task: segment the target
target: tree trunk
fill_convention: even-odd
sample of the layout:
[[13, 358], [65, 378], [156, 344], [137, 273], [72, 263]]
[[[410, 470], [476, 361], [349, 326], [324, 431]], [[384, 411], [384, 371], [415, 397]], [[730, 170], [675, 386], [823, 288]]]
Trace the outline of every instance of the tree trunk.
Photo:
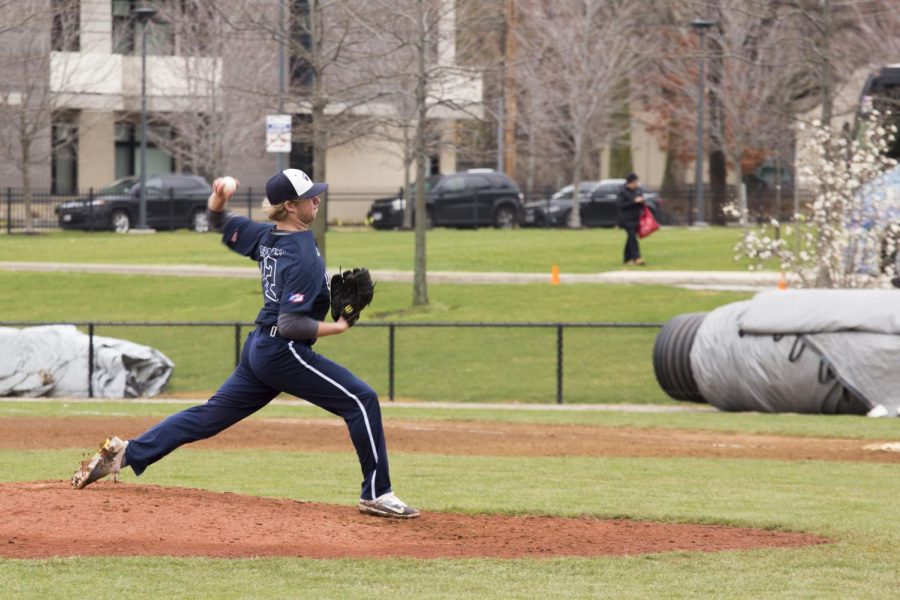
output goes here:
[[724, 208], [727, 198], [727, 165], [724, 151], [720, 149], [711, 150], [708, 157], [709, 163], [709, 172], [711, 192], [712, 197], [710, 207], [710, 213], [707, 217], [711, 223], [718, 225], [725, 225], [723, 206]]
[[503, 167], [507, 176], [514, 180], [516, 179], [517, 146], [516, 141], [517, 113], [517, 99], [515, 74], [513, 66], [517, 59], [517, 48], [515, 35], [510, 32], [516, 31], [516, 13], [514, 0], [506, 0], [505, 7], [505, 15], [507, 27], [504, 37], [503, 69], [504, 73], [503, 90], [504, 114]]
[[631, 119], [629, 98], [630, 88], [629, 78], [622, 78], [618, 82], [613, 93], [613, 100], [618, 107], [612, 116], [613, 143], [610, 148], [609, 177], [614, 178], [623, 178], [634, 170], [631, 148]]
[[[708, 155], [711, 196], [709, 204], [709, 213], [705, 216], [712, 224], [724, 225], [724, 212], [723, 208], [726, 203], [727, 189], [727, 163], [724, 150], [724, 123], [722, 103], [719, 96], [720, 85], [722, 80], [723, 68], [722, 48], [719, 39], [716, 35], [709, 35], [709, 86], [708, 90], [709, 108], [709, 135], [710, 147]], [[721, 24], [722, 14], [720, 3], [716, 0], [710, 3], [710, 11], [713, 20]], [[720, 26], [716, 25], [712, 32], [720, 32]]]
[[[327, 134], [324, 122], [324, 103], [314, 102], [312, 109], [313, 149], [313, 181], [318, 182], [326, 181], [326, 158], [328, 146]], [[319, 213], [312, 225], [312, 230], [322, 258], [326, 261], [326, 236], [328, 216], [328, 203], [327, 199], [319, 205]]]
[[831, 40], [833, 28], [831, 0], [822, 0], [822, 28], [823, 32], [821, 49], [820, 53], [822, 57], [820, 61], [821, 97], [822, 107], [821, 118], [823, 126], [830, 129], [833, 115], [833, 84], [831, 70]]
[[409, 230], [413, 228], [413, 219], [415, 199], [411, 197], [410, 192], [411, 181], [410, 172], [414, 157], [410, 147], [410, 141], [409, 137], [410, 129], [405, 123], [403, 129], [403, 154], [404, 176], [403, 196], [404, 202], [404, 209], [402, 225], [402, 229]]
[[34, 233], [34, 220], [32, 212], [32, 191], [30, 177], [30, 149], [31, 143], [29, 138], [23, 138], [22, 143], [22, 162], [21, 169], [23, 185], [23, 197], [25, 216], [25, 231], [28, 235]]
[[416, 0], [418, 45], [416, 95], [417, 118], [416, 122], [415, 139], [417, 173], [415, 225], [415, 251], [413, 293], [413, 306], [428, 305], [426, 259], [426, 239], [427, 219], [425, 196], [426, 167], [428, 160], [426, 142], [427, 109], [426, 100], [426, 90], [427, 78], [425, 53], [428, 51], [424, 0]]
[[[311, 42], [311, 66], [313, 70], [313, 88], [311, 98], [311, 114], [313, 165], [312, 179], [316, 182], [327, 181], [327, 166], [326, 161], [328, 146], [328, 134], [325, 119], [325, 110], [328, 100], [322, 70], [322, 54], [324, 29], [322, 7], [318, 1], [314, 0], [308, 4], [309, 16], [309, 30]], [[326, 234], [328, 219], [328, 192], [326, 192], [326, 200], [320, 204], [319, 213], [311, 226], [321, 257], [327, 262]]]
[[568, 227], [576, 229], [581, 227], [580, 208], [580, 198], [579, 189], [582, 173], [584, 134], [579, 132], [576, 139], [574, 163], [573, 176], [573, 188], [572, 207], [568, 221]]

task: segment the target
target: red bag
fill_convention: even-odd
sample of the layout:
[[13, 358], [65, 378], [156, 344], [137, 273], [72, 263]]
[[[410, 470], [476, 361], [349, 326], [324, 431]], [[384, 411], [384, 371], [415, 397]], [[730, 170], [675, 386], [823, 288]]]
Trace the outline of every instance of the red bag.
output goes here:
[[660, 227], [657, 221], [656, 221], [650, 208], [645, 205], [639, 222], [638, 234], [640, 238], [644, 238], [650, 235]]

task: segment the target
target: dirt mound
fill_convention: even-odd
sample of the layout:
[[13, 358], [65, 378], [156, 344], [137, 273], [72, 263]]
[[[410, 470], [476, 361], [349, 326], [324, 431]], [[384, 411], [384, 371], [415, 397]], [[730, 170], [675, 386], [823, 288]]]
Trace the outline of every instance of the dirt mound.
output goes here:
[[[546, 425], [440, 420], [411, 420], [387, 419], [385, 425], [389, 451], [395, 452], [420, 452], [455, 455], [534, 456], [594, 456], [659, 457], [680, 456], [722, 458], [859, 461], [900, 463], [900, 452], [867, 450], [877, 441], [735, 433], [690, 430], [562, 425]], [[105, 436], [114, 434], [124, 438], [136, 436], [158, 422], [159, 418], [135, 417], [13, 417], [0, 419], [0, 448], [19, 449], [76, 448], [93, 451]], [[192, 448], [253, 448], [290, 451], [353, 451], [343, 420], [335, 418], [297, 419], [253, 418], [242, 421], [214, 438], [193, 444]]]
[[418, 520], [400, 521], [363, 516], [353, 507], [300, 502], [190, 489], [100, 482], [77, 492], [65, 482], [0, 483], [0, 556], [10, 558], [39, 558], [63, 556], [116, 556], [155, 555], [225, 557], [286, 556], [314, 558], [371, 557], [450, 558], [483, 557], [503, 558], [620, 555], [677, 551], [714, 551], [777, 547], [795, 547], [827, 542], [824, 538], [812, 535], [745, 528], [582, 518], [557, 518], [536, 516], [469, 515], [427, 512]]

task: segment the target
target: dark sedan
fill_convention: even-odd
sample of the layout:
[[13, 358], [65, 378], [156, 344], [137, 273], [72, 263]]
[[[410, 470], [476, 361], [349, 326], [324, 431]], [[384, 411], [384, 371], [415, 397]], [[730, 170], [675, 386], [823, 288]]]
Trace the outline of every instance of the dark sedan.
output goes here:
[[[209, 231], [206, 216], [206, 203], [212, 187], [203, 178], [193, 175], [170, 174], [149, 176], [146, 180], [146, 219], [148, 227], [155, 229], [167, 229], [188, 228], [200, 232]], [[97, 230], [110, 230], [120, 233], [126, 233], [138, 224], [140, 205], [140, 177], [133, 176], [120, 179], [101, 189], [92, 196], [61, 204], [56, 210], [60, 227], [64, 229]]]
[[[581, 225], [585, 227], [616, 227], [618, 220], [618, 209], [617, 198], [619, 190], [625, 184], [625, 179], [609, 179], [600, 181], [584, 181], [579, 184], [579, 204]], [[529, 226], [562, 227], [567, 226], [573, 203], [573, 185], [567, 185], [545, 200], [533, 201], [525, 204], [524, 224]], [[648, 205], [658, 218], [660, 202], [656, 193], [646, 191], [644, 195]]]

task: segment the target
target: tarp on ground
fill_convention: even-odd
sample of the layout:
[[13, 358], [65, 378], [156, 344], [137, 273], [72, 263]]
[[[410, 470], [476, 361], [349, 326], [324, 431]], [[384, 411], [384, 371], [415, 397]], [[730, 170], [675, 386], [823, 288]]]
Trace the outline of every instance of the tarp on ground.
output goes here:
[[722, 410], [840, 414], [864, 414], [881, 405], [890, 416], [900, 412], [900, 291], [878, 290], [792, 290], [764, 292], [749, 301], [734, 303], [712, 311], [698, 329], [690, 355], [693, 374], [703, 398]]
[[[71, 325], [49, 325], [22, 329], [12, 328], [0, 328], [0, 396], [51, 397], [88, 397], [88, 379], [89, 337]], [[174, 365], [164, 354], [153, 348], [118, 339], [94, 336], [93, 396], [99, 398], [121, 398], [157, 395], [171, 376]]]

